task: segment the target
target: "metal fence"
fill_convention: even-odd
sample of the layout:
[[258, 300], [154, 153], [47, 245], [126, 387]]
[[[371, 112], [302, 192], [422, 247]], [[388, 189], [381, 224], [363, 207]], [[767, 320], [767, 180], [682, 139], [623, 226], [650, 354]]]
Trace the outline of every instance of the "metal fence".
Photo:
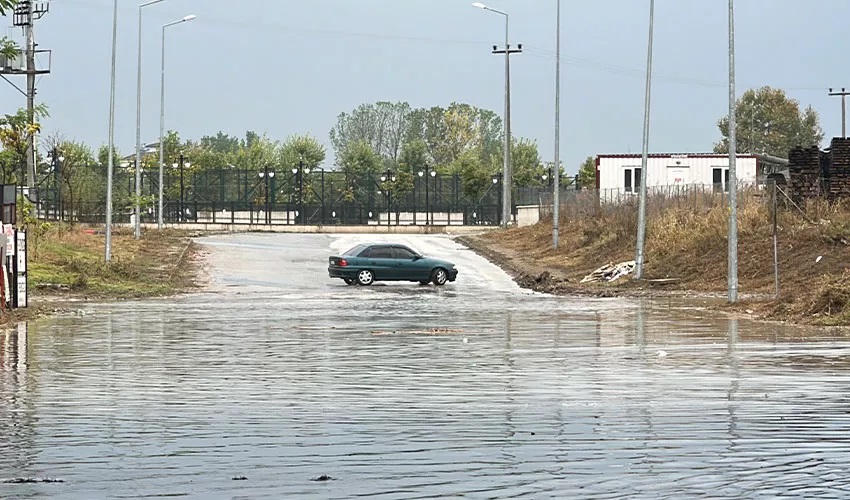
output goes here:
[[[501, 211], [501, 182], [479, 182], [477, 189], [469, 189], [469, 184], [459, 175], [398, 175], [403, 178], [388, 179], [379, 175], [356, 178], [343, 172], [300, 169], [282, 172], [235, 169], [199, 171], [168, 169], [163, 176], [163, 220], [168, 223], [185, 222], [209, 222], [239, 224], [361, 225], [365, 224], [418, 225], [499, 225]], [[105, 222], [105, 168], [98, 166], [78, 170], [66, 179], [45, 175], [37, 191], [39, 216], [48, 219], [93, 223]], [[114, 177], [113, 220], [118, 223], [129, 223], [135, 207], [135, 171], [131, 168], [117, 168]], [[158, 169], [143, 169], [141, 179], [142, 222], [157, 221]]]

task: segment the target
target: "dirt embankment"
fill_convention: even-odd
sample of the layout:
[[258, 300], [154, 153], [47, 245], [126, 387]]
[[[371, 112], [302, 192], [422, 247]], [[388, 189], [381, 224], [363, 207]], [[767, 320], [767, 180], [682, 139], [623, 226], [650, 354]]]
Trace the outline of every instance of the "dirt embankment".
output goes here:
[[[650, 210], [647, 219], [646, 259], [643, 279], [637, 281], [628, 275], [612, 282], [580, 283], [583, 278], [602, 266], [635, 260], [636, 211], [631, 203], [616, 207], [596, 206], [591, 212], [562, 214], [558, 250], [553, 249], [551, 218], [529, 227], [515, 228], [459, 238], [465, 244], [509, 272], [520, 285], [538, 291], [560, 295], [621, 296], [671, 295], [723, 298], [727, 296], [728, 212], [724, 206], [688, 200]], [[800, 209], [791, 205], [781, 206], [777, 216], [780, 295], [776, 299], [771, 214], [768, 202], [756, 192], [743, 197], [739, 214], [738, 249], [739, 303], [717, 306], [732, 311], [745, 311], [759, 318], [805, 324], [850, 326], [850, 206], [840, 204], [821, 204]]]

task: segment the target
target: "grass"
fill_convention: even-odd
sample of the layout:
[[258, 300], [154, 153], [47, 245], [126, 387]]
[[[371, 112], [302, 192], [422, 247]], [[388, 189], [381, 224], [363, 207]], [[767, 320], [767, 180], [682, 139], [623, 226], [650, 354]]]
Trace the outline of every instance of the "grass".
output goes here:
[[[525, 274], [536, 275], [547, 273], [564, 285], [565, 292], [600, 291], [628, 294], [640, 290], [665, 289], [684, 293], [723, 294], [727, 289], [728, 225], [729, 212], [725, 197], [718, 194], [696, 192], [673, 198], [648, 197], [644, 280], [622, 279], [612, 283], [596, 284], [578, 284], [583, 277], [604, 264], [634, 260], [637, 222], [637, 200], [615, 205], [598, 203], [591, 193], [583, 194], [562, 208], [558, 250], [553, 250], [551, 218], [532, 226], [493, 232], [475, 238], [478, 244], [487, 246]], [[739, 290], [744, 299], [739, 307], [753, 310], [767, 318], [828, 325], [850, 325], [850, 202], [816, 200], [799, 207], [782, 199], [777, 210], [780, 298], [774, 301], [774, 278], [771, 199], [768, 191], [748, 190], [739, 194], [738, 228]]]
[[111, 261], [107, 264], [104, 259], [105, 239], [99, 231], [78, 226], [72, 227], [65, 225], [43, 225], [40, 229], [30, 232], [29, 283], [34, 295], [54, 293], [79, 295], [91, 298], [127, 298], [168, 295], [191, 287], [191, 243], [187, 234], [171, 231], [151, 231], [146, 233], [137, 241], [131, 231], [117, 230], [113, 232]]

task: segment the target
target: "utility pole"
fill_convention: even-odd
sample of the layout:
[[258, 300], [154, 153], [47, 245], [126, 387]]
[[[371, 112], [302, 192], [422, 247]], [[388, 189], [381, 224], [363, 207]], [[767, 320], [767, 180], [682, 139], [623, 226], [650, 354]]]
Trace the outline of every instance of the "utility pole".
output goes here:
[[505, 110], [504, 114], [505, 128], [504, 136], [505, 136], [504, 150], [503, 154], [504, 158], [503, 175], [504, 175], [503, 186], [503, 227], [507, 227], [510, 221], [512, 213], [512, 180], [511, 147], [512, 138], [511, 131], [511, 103], [510, 80], [510, 54], [522, 53], [522, 44], [518, 44], [516, 49], [512, 49], [509, 44], [508, 19], [506, 14], [505, 49], [500, 49], [494, 44], [492, 54], [505, 54]]
[[846, 138], [846, 96], [850, 94], [850, 92], [845, 91], [845, 88], [841, 88], [841, 92], [833, 92], [833, 88], [829, 88], [829, 96], [841, 96], [842, 128], [842, 138]]
[[556, 0], [556, 54], [555, 77], [555, 143], [553, 185], [554, 185], [553, 198], [553, 248], [557, 250], [559, 241], [560, 189], [560, 99], [560, 30], [561, 4], [560, 0]]
[[[27, 81], [25, 94], [27, 102], [27, 120], [29, 125], [35, 125], [36, 75], [47, 74], [50, 70], [41, 70], [37, 68], [35, 59], [36, 49], [34, 30], [34, 22], [42, 18], [49, 10], [49, 4], [41, 2], [37, 3], [31, 0], [22, 0], [15, 7], [13, 13], [13, 25], [24, 29], [25, 45], [23, 52], [27, 63], [23, 72], [27, 77]], [[29, 188], [34, 188], [36, 184], [35, 161], [35, 134], [31, 132], [27, 134], [27, 144], [25, 164], [26, 171], [22, 172], [21, 185], [25, 183]], [[8, 71], [2, 71], [1, 74], [20, 74], [16, 67]]]
[[505, 54], [505, 99], [504, 122], [504, 141], [503, 190], [502, 227], [508, 227], [512, 212], [511, 194], [512, 188], [511, 149], [510, 106], [510, 54], [522, 53], [522, 45], [518, 44], [516, 49], [511, 49], [509, 41], [509, 17], [508, 13], [500, 10], [494, 9], [480, 2], [474, 2], [472, 6], [489, 11], [504, 16], [505, 20], [505, 47], [502, 51], [494, 44], [492, 52], [495, 54]]

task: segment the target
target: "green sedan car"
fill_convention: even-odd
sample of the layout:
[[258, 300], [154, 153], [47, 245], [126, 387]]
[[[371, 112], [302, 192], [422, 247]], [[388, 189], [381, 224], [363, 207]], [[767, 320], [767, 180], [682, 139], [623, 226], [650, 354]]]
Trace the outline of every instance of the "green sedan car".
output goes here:
[[360, 244], [341, 254], [329, 257], [328, 273], [331, 278], [340, 278], [350, 285], [368, 286], [377, 281], [405, 281], [418, 282], [423, 285], [433, 282], [437, 287], [456, 280], [458, 271], [453, 263], [443, 260], [423, 256], [406, 246], [397, 244]]

